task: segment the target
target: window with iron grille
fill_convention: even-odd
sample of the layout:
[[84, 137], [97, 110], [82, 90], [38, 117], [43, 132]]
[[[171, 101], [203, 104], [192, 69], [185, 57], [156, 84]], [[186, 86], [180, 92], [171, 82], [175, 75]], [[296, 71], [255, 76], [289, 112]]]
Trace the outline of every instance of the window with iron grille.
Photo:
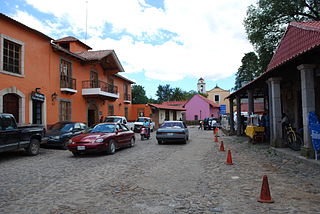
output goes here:
[[3, 42], [3, 70], [9, 72], [15, 73], [17, 74], [21, 74], [21, 45], [11, 41], [7, 39], [4, 39]]
[[113, 116], [114, 114], [114, 105], [113, 104], [109, 104], [108, 107], [108, 116]]
[[59, 120], [62, 121], [71, 121], [71, 103], [70, 101], [62, 100], [61, 100], [59, 104]]

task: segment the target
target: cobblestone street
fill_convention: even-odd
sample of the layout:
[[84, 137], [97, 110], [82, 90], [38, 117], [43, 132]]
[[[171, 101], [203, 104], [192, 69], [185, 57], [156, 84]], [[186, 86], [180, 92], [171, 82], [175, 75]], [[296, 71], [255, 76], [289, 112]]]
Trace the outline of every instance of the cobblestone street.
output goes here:
[[[135, 147], [121, 150], [112, 155], [87, 155], [80, 157], [75, 157], [68, 151], [42, 148], [40, 155], [33, 157], [28, 157], [18, 152], [2, 153], [0, 159], [0, 213], [5, 214], [21, 213], [26, 214], [89, 214], [125, 213], [129, 214], [140, 213], [159, 213], [163, 214], [178, 213], [319, 213], [320, 207], [320, 173], [319, 168], [314, 168], [297, 160], [282, 158], [272, 150], [259, 145], [248, 144], [245, 137], [235, 137], [223, 136], [218, 139], [223, 140], [226, 150], [231, 149], [234, 166], [225, 164], [227, 152], [219, 152], [219, 144], [213, 142], [213, 131], [203, 131], [196, 128], [190, 128], [190, 140], [186, 145], [174, 144], [157, 145], [153, 132], [152, 140], [140, 141], [138, 133]], [[271, 195], [276, 203], [270, 204], [258, 203], [262, 182], [262, 177], [265, 173], [268, 177]]]

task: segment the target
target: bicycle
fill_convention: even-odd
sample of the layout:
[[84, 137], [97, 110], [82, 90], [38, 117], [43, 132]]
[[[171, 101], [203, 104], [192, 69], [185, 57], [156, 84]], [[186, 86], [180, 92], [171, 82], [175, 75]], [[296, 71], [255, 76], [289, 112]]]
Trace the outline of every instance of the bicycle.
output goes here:
[[303, 141], [302, 137], [297, 133], [295, 132], [290, 123], [288, 123], [284, 125], [285, 131], [285, 138], [284, 138], [289, 148], [290, 148], [295, 151], [299, 151], [303, 145], [304, 144]]

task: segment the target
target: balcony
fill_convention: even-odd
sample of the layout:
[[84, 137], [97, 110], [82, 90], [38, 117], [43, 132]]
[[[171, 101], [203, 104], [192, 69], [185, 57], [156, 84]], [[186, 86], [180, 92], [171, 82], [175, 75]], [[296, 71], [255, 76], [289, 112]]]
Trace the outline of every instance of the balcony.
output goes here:
[[62, 92], [71, 93], [75, 93], [77, 92], [76, 87], [76, 79], [73, 78], [69, 76], [64, 75], [60, 75], [60, 91]]
[[117, 87], [102, 81], [92, 80], [88, 80], [86, 81], [82, 81], [82, 95], [84, 96], [93, 97], [97, 97], [104, 100], [108, 99], [109, 100], [114, 100], [119, 98], [118, 88]]
[[131, 102], [131, 95], [126, 93], [124, 95], [124, 103], [126, 103], [130, 104]]

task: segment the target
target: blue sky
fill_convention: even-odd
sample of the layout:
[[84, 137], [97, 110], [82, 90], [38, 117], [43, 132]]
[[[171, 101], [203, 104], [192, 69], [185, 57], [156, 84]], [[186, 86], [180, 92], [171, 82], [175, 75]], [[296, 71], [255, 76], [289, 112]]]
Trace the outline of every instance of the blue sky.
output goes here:
[[224, 89], [230, 90], [234, 85], [234, 76], [241, 63], [241, 59], [245, 53], [253, 50], [246, 37], [245, 31], [242, 23], [248, 6], [255, 3], [255, 0], [247, 0], [243, 1], [235, 0], [106, 0], [57, 0], [53, 1], [45, 0], [0, 0], [1, 5], [0, 12], [5, 14], [55, 39], [67, 36], [74, 36], [87, 44], [95, 50], [114, 49], [126, 72], [121, 74], [141, 85], [145, 88], [148, 97], [156, 98], [155, 94], [158, 86], [168, 84], [172, 87], [179, 87], [184, 91], [196, 90], [197, 82], [201, 76], [205, 79], [207, 91], [211, 89], [217, 85]]

